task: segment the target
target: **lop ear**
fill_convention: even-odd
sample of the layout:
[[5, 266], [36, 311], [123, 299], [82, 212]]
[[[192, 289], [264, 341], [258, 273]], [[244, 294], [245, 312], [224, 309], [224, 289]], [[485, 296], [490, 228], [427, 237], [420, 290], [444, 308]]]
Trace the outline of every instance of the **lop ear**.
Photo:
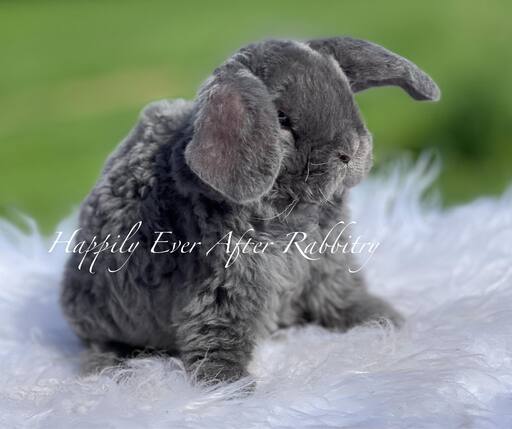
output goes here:
[[276, 111], [269, 93], [263, 83], [244, 66], [236, 61], [232, 60], [216, 70], [213, 75], [202, 87], [198, 96], [193, 138], [185, 149], [185, 159], [192, 171], [203, 181], [232, 201], [239, 203], [246, 203], [257, 199], [270, 190], [279, 171], [282, 155], [278, 138], [279, 126]]
[[439, 100], [441, 94], [439, 88], [431, 78], [414, 64], [406, 59], [378, 45], [373, 43], [348, 37], [338, 37], [334, 38], [314, 40], [307, 43], [310, 47], [324, 54], [333, 56], [349, 79], [353, 91], [358, 92], [372, 87], [393, 85], [400, 87], [416, 100], [428, 100], [435, 101]]

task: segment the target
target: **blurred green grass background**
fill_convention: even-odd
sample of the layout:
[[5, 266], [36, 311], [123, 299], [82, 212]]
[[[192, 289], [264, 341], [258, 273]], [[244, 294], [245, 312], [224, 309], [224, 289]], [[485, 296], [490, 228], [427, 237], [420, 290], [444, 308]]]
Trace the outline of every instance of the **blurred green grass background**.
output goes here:
[[483, 194], [501, 193], [512, 178], [512, 98], [511, 1], [431, 0], [427, 2], [397, 1], [261, 1], [256, 2], [196, 1], [61, 1], [0, 1], [0, 205], [4, 210], [14, 207], [34, 217], [47, 232], [76, 206], [94, 184], [105, 158], [132, 127], [141, 108], [153, 99], [181, 97], [192, 98], [202, 80], [227, 56], [248, 42], [270, 37], [309, 38], [346, 34], [375, 41], [411, 59], [431, 74], [443, 90], [443, 98], [440, 104], [416, 103], [396, 88], [376, 89], [356, 96], [374, 138], [376, 164], [383, 164], [406, 151], [416, 156], [427, 148], [433, 148], [441, 154], [444, 166], [438, 183], [447, 204], [464, 201]]

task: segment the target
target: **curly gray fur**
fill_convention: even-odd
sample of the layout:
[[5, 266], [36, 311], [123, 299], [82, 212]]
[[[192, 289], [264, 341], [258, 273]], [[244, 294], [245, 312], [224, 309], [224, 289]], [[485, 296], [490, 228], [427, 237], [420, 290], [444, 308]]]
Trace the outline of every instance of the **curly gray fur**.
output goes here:
[[[142, 247], [119, 272], [110, 272], [105, 268], [122, 265], [126, 256], [110, 252], [96, 262], [95, 274], [77, 269], [81, 255], [72, 254], [64, 275], [61, 300], [64, 313], [77, 334], [91, 346], [92, 362], [115, 362], [135, 349], [153, 350], [179, 356], [189, 370], [202, 380], [235, 380], [247, 374], [247, 366], [256, 342], [279, 328], [310, 323], [343, 331], [357, 324], [383, 318], [399, 323], [402, 317], [385, 301], [368, 293], [361, 274], [348, 272], [354, 256], [344, 253], [327, 253], [319, 260], [307, 261], [296, 251], [285, 253], [274, 247], [261, 254], [248, 254], [226, 269], [226, 253], [218, 246], [207, 256], [203, 251], [169, 255], [149, 253], [156, 231], [172, 231], [174, 240], [195, 241], [211, 246], [232, 230], [234, 240], [248, 231], [254, 240], [276, 242], [292, 231], [304, 231], [319, 242], [336, 222], [350, 220], [347, 208], [348, 191], [365, 177], [371, 166], [372, 142], [354, 101], [354, 92], [374, 86], [396, 84], [418, 99], [439, 99], [439, 90], [432, 80], [413, 64], [375, 44], [349, 38], [335, 38], [304, 43], [270, 40], [243, 48], [215, 71], [202, 87], [195, 101], [159, 101], [145, 108], [137, 125], [108, 160], [100, 179], [81, 207], [79, 240], [126, 233], [136, 222], [143, 221], [135, 237]], [[98, 351], [113, 360], [98, 359]]]

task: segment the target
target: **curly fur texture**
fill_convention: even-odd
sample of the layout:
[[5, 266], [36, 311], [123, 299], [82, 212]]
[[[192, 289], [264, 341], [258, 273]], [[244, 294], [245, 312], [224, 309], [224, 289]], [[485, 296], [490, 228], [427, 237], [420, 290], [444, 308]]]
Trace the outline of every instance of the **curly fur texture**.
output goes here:
[[[192, 383], [178, 360], [156, 357], [129, 360], [126, 366], [87, 377], [79, 377], [79, 357], [83, 348], [62, 316], [58, 305], [59, 283], [67, 255], [61, 251], [48, 252], [52, 239], [42, 238], [33, 225], [28, 234], [2, 221], [0, 225], [0, 420], [1, 428], [174, 428], [355, 428], [512, 428], [512, 262], [512, 189], [500, 198], [485, 198], [443, 211], [433, 200], [422, 202], [421, 194], [436, 174], [421, 162], [412, 171], [401, 166], [367, 181], [353, 192], [353, 217], [363, 235], [382, 244], [366, 268], [370, 290], [388, 298], [407, 318], [405, 326], [399, 331], [379, 326], [360, 326], [342, 334], [312, 326], [285, 330], [259, 343], [249, 368], [258, 381], [255, 392], [246, 398], [237, 394], [245, 381], [204, 388]], [[56, 228], [70, 233], [77, 225], [74, 217]]]
[[[310, 240], [320, 244], [339, 221], [349, 225], [348, 192], [366, 176], [372, 163], [372, 142], [354, 101], [354, 91], [382, 85], [399, 85], [417, 99], [438, 99], [439, 92], [434, 82], [413, 64], [377, 45], [348, 38], [335, 38], [307, 44], [290, 41], [267, 41], [245, 47], [214, 71], [192, 103], [181, 100], [157, 102], [146, 108], [134, 130], [111, 156], [97, 184], [82, 204], [77, 241], [89, 243], [96, 237], [124, 235], [138, 222], [143, 223], [133, 238], [141, 247], [124, 267], [122, 252], [108, 253], [97, 260], [95, 274], [79, 268], [82, 254], [71, 255], [63, 280], [62, 307], [75, 332], [92, 347], [84, 366], [91, 371], [131, 354], [133, 350], [153, 350], [182, 358], [187, 368], [201, 380], [236, 380], [246, 375], [256, 342], [280, 328], [310, 323], [341, 331], [372, 320], [387, 320], [399, 325], [402, 317], [387, 302], [367, 292], [363, 275], [350, 269], [358, 264], [351, 252], [325, 252], [319, 259], [306, 261], [299, 248], [283, 246], [289, 233], [307, 233]], [[151, 253], [156, 231], [172, 231], [174, 239], [202, 244], [208, 251], [164, 255]], [[215, 245], [229, 234], [235, 240], [274, 243], [264, 254], [251, 252], [227, 268], [225, 247]], [[339, 234], [343, 246], [351, 241], [348, 230]], [[96, 259], [91, 255], [86, 258], [86, 266]]]

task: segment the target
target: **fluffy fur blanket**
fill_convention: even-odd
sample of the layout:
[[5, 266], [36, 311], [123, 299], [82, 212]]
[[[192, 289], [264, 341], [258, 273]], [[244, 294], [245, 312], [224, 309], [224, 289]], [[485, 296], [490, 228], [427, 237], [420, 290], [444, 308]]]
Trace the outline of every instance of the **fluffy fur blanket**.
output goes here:
[[[251, 369], [259, 381], [255, 394], [245, 397], [237, 393], [240, 384], [203, 388], [190, 384], [178, 361], [160, 358], [133, 359], [128, 368], [108, 370], [100, 375], [81, 378], [77, 375], [81, 346], [62, 318], [57, 303], [59, 278], [66, 255], [61, 252], [48, 253], [49, 240], [42, 237], [33, 226], [27, 235], [6, 222], [0, 225], [0, 428], [268, 428], [512, 428], [512, 189], [500, 198], [483, 198], [463, 206], [441, 210], [432, 197], [427, 202], [422, 196], [435, 177], [435, 171], [424, 159], [412, 168], [397, 166], [357, 187], [353, 196], [354, 218], [363, 237], [382, 243], [365, 269], [372, 290], [392, 301], [407, 317], [407, 324], [401, 331], [375, 326], [358, 327], [342, 335], [314, 327], [286, 331], [259, 345]], [[73, 230], [73, 218], [60, 225], [59, 230]]]

